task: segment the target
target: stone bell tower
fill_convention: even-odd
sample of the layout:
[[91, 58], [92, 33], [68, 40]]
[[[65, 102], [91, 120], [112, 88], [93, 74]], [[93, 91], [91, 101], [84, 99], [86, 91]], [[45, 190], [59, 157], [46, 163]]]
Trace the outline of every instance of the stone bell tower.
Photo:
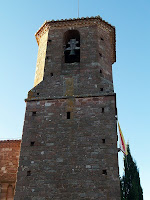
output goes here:
[[97, 16], [97, 17], [53, 21], [46, 21], [36, 34], [36, 39], [39, 47], [35, 77], [34, 88], [29, 91], [26, 101], [26, 109], [21, 149], [16, 188], [15, 200], [78, 200], [82, 199], [89, 200], [93, 199], [102, 200], [120, 200], [120, 186], [118, 168], [117, 134], [116, 125], [116, 96], [113, 89], [112, 70], [112, 65], [115, 61], [116, 57], [115, 46], [115, 28]]

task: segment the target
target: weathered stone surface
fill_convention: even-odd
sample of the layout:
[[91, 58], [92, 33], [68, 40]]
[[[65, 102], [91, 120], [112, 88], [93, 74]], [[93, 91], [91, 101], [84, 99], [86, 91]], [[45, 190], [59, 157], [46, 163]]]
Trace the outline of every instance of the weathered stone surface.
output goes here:
[[[89, 200], [93, 199], [104, 200], [120, 200], [120, 188], [118, 170], [118, 161], [116, 119], [116, 97], [113, 89], [112, 70], [112, 53], [115, 48], [113, 47], [115, 38], [111, 39], [115, 29], [106, 23], [92, 19], [85, 19], [83, 20], [60, 22], [50, 22], [45, 31], [43, 27], [41, 28], [42, 34], [38, 32], [39, 53], [37, 67], [36, 71], [35, 86], [28, 94], [24, 126], [17, 180], [15, 200], [45, 200], [49, 199], [62, 200], [78, 200], [82, 199]], [[80, 35], [80, 62], [72, 63], [64, 63], [64, 36], [67, 30], [77, 30]]]

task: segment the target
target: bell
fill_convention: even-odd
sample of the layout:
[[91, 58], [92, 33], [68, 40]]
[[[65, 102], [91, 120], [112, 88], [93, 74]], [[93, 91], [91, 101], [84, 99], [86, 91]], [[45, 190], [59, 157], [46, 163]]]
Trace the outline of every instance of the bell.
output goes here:
[[75, 52], [74, 48], [73, 50], [72, 48], [69, 55], [72, 56], [76, 55]]

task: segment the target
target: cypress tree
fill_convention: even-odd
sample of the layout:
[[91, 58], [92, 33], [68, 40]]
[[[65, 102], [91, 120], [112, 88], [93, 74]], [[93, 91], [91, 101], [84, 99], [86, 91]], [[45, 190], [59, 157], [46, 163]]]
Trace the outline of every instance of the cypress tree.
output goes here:
[[135, 160], [134, 162], [130, 152], [129, 144], [127, 145], [127, 149], [128, 155], [126, 156], [124, 156], [124, 174], [122, 178], [121, 179], [121, 192], [122, 200], [143, 200], [143, 191], [140, 182], [139, 171], [138, 169]]

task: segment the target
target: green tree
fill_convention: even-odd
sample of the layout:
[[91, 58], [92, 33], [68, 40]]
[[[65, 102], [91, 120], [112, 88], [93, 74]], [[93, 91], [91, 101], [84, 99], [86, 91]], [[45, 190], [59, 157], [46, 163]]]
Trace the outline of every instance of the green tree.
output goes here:
[[143, 200], [143, 191], [140, 182], [139, 171], [138, 169], [135, 160], [134, 162], [130, 152], [129, 144], [127, 145], [127, 149], [128, 155], [126, 156], [124, 156], [124, 174], [122, 178], [121, 179], [121, 192], [122, 200]]

